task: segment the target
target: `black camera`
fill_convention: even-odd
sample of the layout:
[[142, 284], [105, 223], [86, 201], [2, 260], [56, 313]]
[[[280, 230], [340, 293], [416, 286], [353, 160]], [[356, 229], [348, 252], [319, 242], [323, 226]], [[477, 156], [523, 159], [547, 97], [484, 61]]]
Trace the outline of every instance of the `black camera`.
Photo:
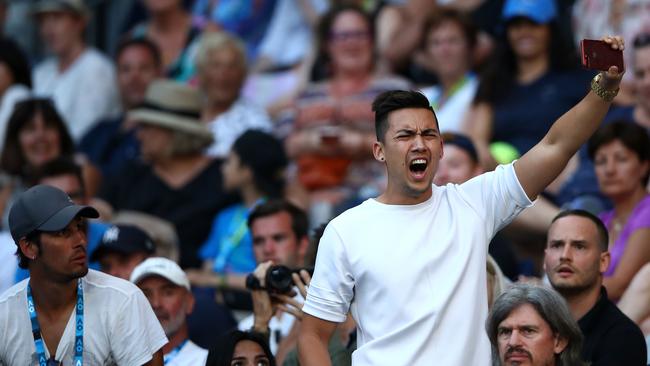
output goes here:
[[[260, 282], [256, 276], [251, 272], [246, 278], [246, 288], [252, 290], [266, 289], [269, 293], [282, 294], [289, 294], [293, 288], [294, 284], [292, 276], [293, 273], [298, 273], [305, 268], [294, 270], [282, 265], [273, 265], [266, 271], [265, 278], [266, 287], [262, 287]], [[306, 269], [311, 275], [313, 271], [308, 269]]]

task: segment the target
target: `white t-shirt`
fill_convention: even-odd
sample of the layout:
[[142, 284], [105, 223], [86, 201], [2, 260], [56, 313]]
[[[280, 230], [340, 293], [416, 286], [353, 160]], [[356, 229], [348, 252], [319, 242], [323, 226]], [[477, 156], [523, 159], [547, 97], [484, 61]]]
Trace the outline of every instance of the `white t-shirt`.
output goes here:
[[345, 212], [330, 222], [320, 242], [315, 269], [303, 311], [324, 320], [339, 322], [345, 321], [349, 306], [357, 323], [357, 349], [352, 355], [354, 365], [489, 365], [491, 358], [490, 344], [484, 330], [484, 323], [487, 315], [486, 262], [488, 243], [495, 233], [531, 203], [517, 180], [512, 163], [479, 176], [461, 185], [434, 186], [430, 200], [414, 205], [387, 205], [371, 199]]
[[14, 243], [13, 239], [8, 231], [0, 231], [0, 263], [3, 263], [0, 266], [0, 295], [4, 293], [4, 291], [8, 289], [15, 284], [16, 271], [18, 267], [18, 258], [15, 254], [17, 247]]
[[[84, 301], [84, 337], [83, 362], [84, 366], [126, 365], [141, 365], [151, 360], [153, 354], [167, 344], [167, 338], [147, 299], [138, 287], [127, 281], [90, 269], [88, 273], [83, 279]], [[26, 287], [29, 279], [20, 282], [5, 292], [0, 298], [0, 327], [3, 333], [0, 343], [0, 366], [14, 366], [39, 365], [36, 352], [27, 305]], [[75, 311], [73, 310], [57, 349], [55, 359], [60, 361], [65, 365], [73, 365], [75, 332]], [[50, 357], [46, 347], [46, 357]]]
[[34, 94], [43, 97], [52, 97], [58, 111], [62, 116], [73, 139], [78, 142], [89, 129], [102, 119], [116, 116], [120, 111], [120, 104], [115, 71], [111, 61], [98, 51], [92, 48], [86, 48], [80, 56], [62, 74], [58, 68], [58, 61], [54, 58], [50, 58], [36, 66], [33, 74], [34, 88]]
[[207, 150], [208, 155], [222, 158], [227, 156], [235, 140], [247, 130], [252, 129], [268, 132], [272, 131], [272, 123], [269, 116], [263, 108], [245, 99], [240, 98], [232, 105], [230, 109], [216, 117], [214, 120], [208, 123], [208, 128], [212, 131], [215, 141]]
[[[441, 132], [462, 132], [462, 124], [471, 106], [473, 100], [477, 91], [479, 82], [477, 77], [472, 74], [468, 74], [468, 78], [464, 85], [459, 89], [444, 102], [441, 107], [435, 109], [436, 116], [438, 121]], [[432, 104], [437, 102], [441, 96], [442, 90], [438, 85], [421, 89], [422, 92]]]
[[176, 355], [170, 360], [165, 362], [165, 366], [200, 366], [205, 365], [208, 355], [208, 350], [202, 348], [195, 344], [191, 340], [187, 340], [187, 341]]

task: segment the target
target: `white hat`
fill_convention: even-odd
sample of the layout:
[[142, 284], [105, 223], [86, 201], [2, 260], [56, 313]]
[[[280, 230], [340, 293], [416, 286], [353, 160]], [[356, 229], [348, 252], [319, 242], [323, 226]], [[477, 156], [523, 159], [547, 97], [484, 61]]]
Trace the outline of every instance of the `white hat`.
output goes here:
[[169, 259], [162, 257], [154, 257], [147, 259], [135, 267], [131, 275], [130, 280], [132, 283], [136, 284], [147, 277], [154, 276], [159, 276], [164, 278], [179, 286], [184, 287], [188, 290], [190, 290], [190, 283], [184, 271], [174, 262]]

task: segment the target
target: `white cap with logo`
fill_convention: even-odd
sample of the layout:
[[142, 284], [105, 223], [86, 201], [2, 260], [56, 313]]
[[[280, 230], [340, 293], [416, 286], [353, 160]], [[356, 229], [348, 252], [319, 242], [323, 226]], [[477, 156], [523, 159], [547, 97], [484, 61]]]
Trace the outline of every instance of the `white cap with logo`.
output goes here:
[[179, 286], [183, 287], [190, 291], [190, 283], [184, 271], [172, 260], [162, 257], [155, 257], [147, 259], [135, 267], [131, 275], [130, 280], [132, 283], [136, 284], [147, 277], [154, 276], [160, 276]]

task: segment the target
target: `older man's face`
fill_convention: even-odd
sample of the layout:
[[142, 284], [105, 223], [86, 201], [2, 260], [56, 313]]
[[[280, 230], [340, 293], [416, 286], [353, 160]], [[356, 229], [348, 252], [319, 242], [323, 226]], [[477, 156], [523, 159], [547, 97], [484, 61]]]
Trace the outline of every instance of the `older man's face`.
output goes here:
[[199, 76], [200, 86], [206, 97], [209, 104], [230, 105], [238, 98], [246, 75], [246, 69], [245, 62], [242, 56], [234, 47], [229, 46], [225, 46], [219, 49], [215, 49], [208, 52], [205, 62], [199, 69]]
[[499, 324], [497, 330], [497, 336], [499, 355], [502, 365], [509, 366], [552, 366], [556, 364], [555, 359], [566, 347], [567, 342], [553, 333], [550, 327], [546, 322], [530, 304], [524, 304], [513, 310], [506, 319]]

